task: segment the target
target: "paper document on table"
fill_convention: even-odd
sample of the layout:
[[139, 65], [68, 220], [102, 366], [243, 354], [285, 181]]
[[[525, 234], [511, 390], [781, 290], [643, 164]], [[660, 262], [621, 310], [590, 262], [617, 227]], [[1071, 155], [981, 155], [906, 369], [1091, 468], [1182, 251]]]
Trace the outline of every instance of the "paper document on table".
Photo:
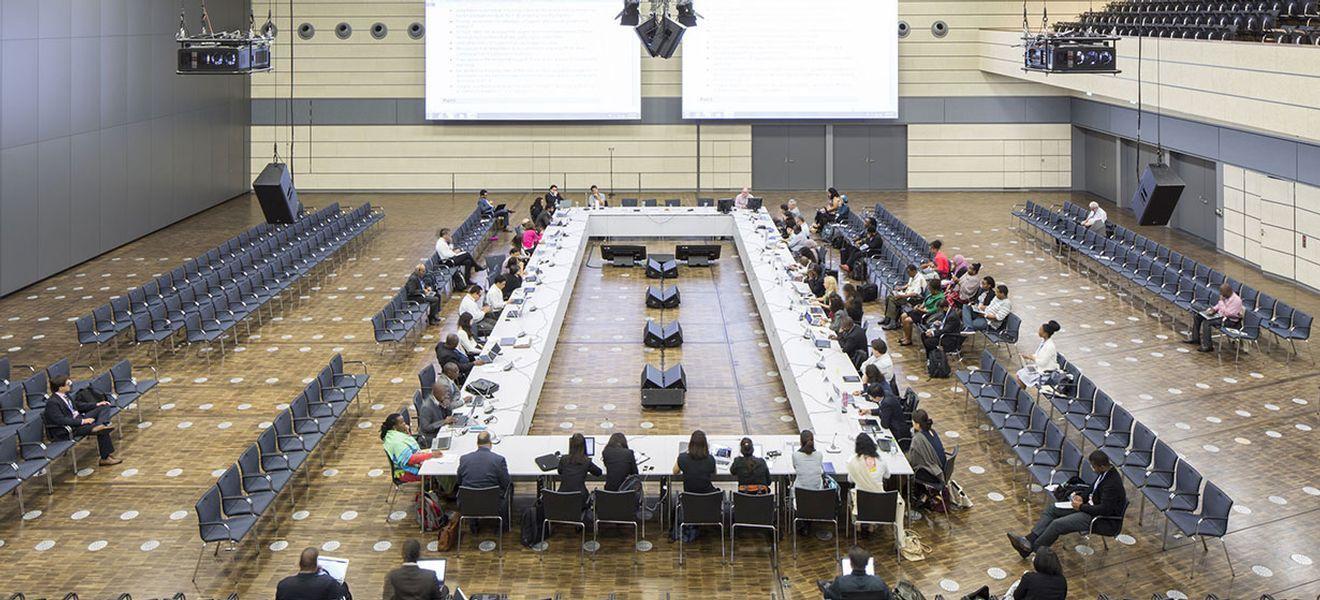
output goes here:
[[431, 462], [439, 464], [448, 464], [456, 462], [457, 459], [455, 455], [450, 454], [439, 457], [429, 459], [425, 462]]
[[317, 557], [317, 566], [338, 581], [342, 583], [345, 579], [349, 561], [348, 559], [323, 556]]

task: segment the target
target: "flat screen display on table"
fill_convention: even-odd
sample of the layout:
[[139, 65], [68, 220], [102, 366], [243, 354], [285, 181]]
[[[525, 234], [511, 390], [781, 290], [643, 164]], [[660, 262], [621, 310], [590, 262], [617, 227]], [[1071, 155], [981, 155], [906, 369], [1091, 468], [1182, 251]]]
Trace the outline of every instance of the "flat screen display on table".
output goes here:
[[686, 32], [682, 45], [682, 114], [687, 119], [877, 119], [898, 117], [897, 0], [723, 0], [697, 3], [697, 10], [704, 18]]
[[617, 120], [640, 119], [640, 46], [632, 28], [620, 26], [614, 18], [623, 4], [615, 0], [426, 0], [425, 84], [427, 120]]

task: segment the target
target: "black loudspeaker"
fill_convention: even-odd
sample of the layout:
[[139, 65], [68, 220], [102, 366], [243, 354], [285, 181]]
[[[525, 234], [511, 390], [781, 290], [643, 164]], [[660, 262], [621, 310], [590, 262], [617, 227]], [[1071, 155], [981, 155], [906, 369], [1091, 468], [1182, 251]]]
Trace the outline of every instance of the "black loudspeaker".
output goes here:
[[641, 374], [641, 401], [643, 407], [679, 407], [683, 406], [686, 389], [686, 379], [684, 371], [680, 364], [663, 371], [648, 364], [644, 368]]
[[1168, 225], [1185, 185], [1184, 181], [1167, 165], [1157, 164], [1149, 164], [1142, 175], [1131, 202], [1132, 211], [1138, 219], [1140, 225]]
[[649, 308], [675, 308], [679, 306], [681, 302], [679, 288], [675, 286], [659, 289], [649, 286], [647, 290], [646, 306]]
[[676, 278], [678, 275], [678, 264], [674, 259], [666, 260], [660, 260], [649, 257], [647, 260], [646, 273], [647, 278], [654, 279]]
[[304, 209], [298, 199], [287, 164], [273, 162], [266, 166], [253, 183], [253, 187], [268, 223], [275, 224], [287, 224], [295, 222]]
[[673, 348], [680, 347], [683, 343], [682, 326], [677, 322], [672, 322], [666, 325], [662, 325], [655, 321], [649, 321], [644, 328], [644, 345], [651, 348]]

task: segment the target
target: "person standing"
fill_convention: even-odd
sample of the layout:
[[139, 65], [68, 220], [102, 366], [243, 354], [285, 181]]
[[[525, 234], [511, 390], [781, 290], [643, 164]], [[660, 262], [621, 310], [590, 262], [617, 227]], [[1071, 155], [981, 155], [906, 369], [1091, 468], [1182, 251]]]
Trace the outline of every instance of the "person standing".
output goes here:
[[43, 417], [47, 435], [51, 440], [68, 440], [96, 433], [101, 466], [110, 466], [122, 463], [122, 460], [114, 456], [114, 444], [111, 436], [114, 426], [110, 424], [113, 408], [107, 400], [93, 403], [74, 400], [70, 395], [72, 387], [69, 378], [62, 374], [51, 378], [49, 384], [52, 395], [44, 408]]

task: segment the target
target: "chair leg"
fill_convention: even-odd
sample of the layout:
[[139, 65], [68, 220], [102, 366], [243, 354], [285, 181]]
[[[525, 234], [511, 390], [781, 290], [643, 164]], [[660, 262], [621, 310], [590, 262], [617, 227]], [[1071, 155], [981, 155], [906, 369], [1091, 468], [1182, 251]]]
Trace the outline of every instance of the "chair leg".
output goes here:
[[456, 558], [461, 558], [462, 542], [462, 534], [464, 517], [460, 516], [458, 529], [457, 533], [456, 550]]
[[1221, 543], [1226, 559], [1226, 561], [1230, 569], [1231, 578], [1236, 579], [1236, 573], [1232, 563], [1226, 543], [1226, 540], [1222, 537], [1220, 537]]
[[192, 576], [192, 582], [196, 583], [197, 577], [200, 567], [200, 563], [205, 550], [207, 546], [207, 543], [203, 542], [202, 546], [196, 561], [194, 572]]

